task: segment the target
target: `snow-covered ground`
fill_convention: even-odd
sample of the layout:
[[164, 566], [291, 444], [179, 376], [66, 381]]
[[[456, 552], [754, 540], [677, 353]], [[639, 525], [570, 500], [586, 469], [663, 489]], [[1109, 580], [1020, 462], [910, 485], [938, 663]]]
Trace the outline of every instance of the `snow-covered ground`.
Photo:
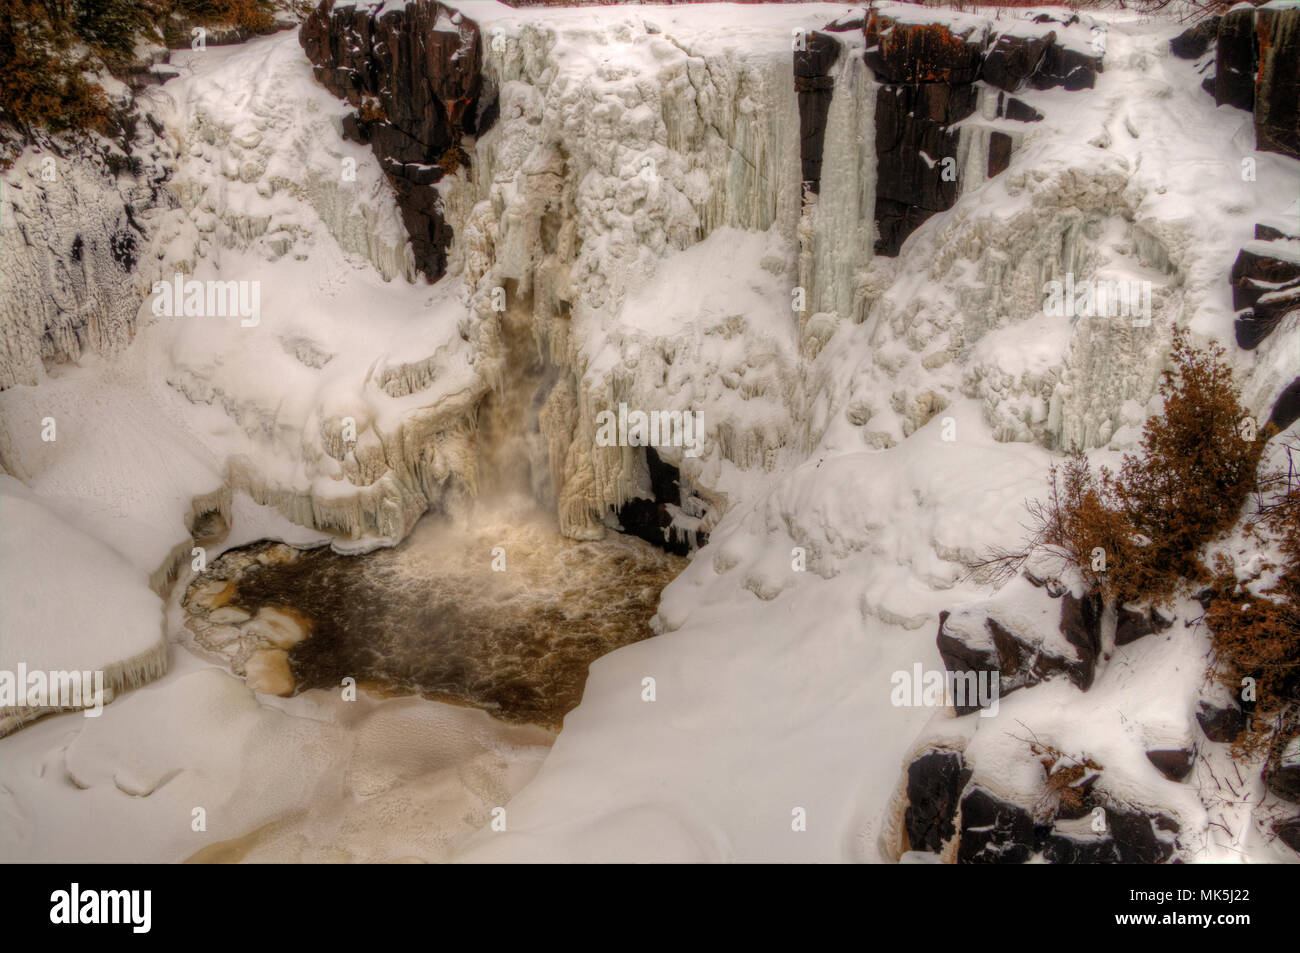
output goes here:
[[[967, 754], [995, 774], [1020, 726], [1112, 766], [1132, 801], [1176, 812], [1205, 845], [1197, 860], [1284, 859], [1251, 835], [1248, 820], [1158, 776], [1142, 754], [1152, 739], [1131, 727], [1186, 724], [1205, 669], [1204, 629], [1121, 647], [1086, 695], [1062, 680], [1011, 696], [991, 721], [891, 704], [892, 673], [941, 666], [934, 639], [939, 611], [990, 594], [965, 571], [989, 547], [1019, 540], [1025, 500], [1042, 494], [1054, 450], [1083, 444], [1105, 462], [1133, 445], [1152, 400], [1174, 321], [1230, 348], [1249, 405], [1260, 420], [1296, 372], [1296, 326], [1282, 327], [1254, 353], [1233, 347], [1228, 267], [1257, 224], [1295, 223], [1300, 162], [1254, 151], [1249, 116], [1205, 95], [1192, 64], [1169, 56], [1175, 23], [1106, 15], [1105, 69], [1092, 91], [1017, 93], [1047, 118], [1026, 128], [1009, 168], [924, 224], [892, 260], [841, 236], [870, 234], [873, 167], [853, 126], [870, 142], [869, 82], [841, 55], [819, 207], [801, 220], [797, 114], [790, 72], [791, 30], [820, 27], [847, 12], [840, 4], [517, 9], [476, 2], [469, 13], [505, 46], [486, 55], [503, 110], [463, 171], [440, 186], [455, 234], [450, 275], [433, 287], [415, 277], [398, 214], [372, 154], [339, 134], [346, 107], [318, 86], [292, 33], [175, 57], [183, 75], [150, 94], [177, 155], [176, 209], [158, 211], [140, 289], [173, 276], [259, 282], [261, 318], [165, 318], [141, 305], [135, 338], [120, 354], [56, 367], [39, 384], [0, 391], [0, 451], [27, 490], [5, 484], [4, 564], [29, 557], [23, 534], [76, 535], [21, 576], [24, 638], [68, 631], [68, 668], [126, 660], [170, 633], [170, 673], [112, 703], [101, 718], [49, 717], [0, 743], [0, 856], [7, 860], [339, 859], [889, 861], [899, 776], [919, 737], [969, 736]], [[478, 483], [470, 423], [505, 361], [485, 303], [507, 281], [531, 296], [537, 343], [574, 377], [548, 401], [553, 418], [579, 423], [561, 436], [557, 520], [570, 536], [600, 532], [599, 512], [635, 489], [627, 454], [581, 442], [597, 409], [619, 403], [704, 414], [703, 454], [663, 453], [720, 506], [709, 544], [663, 593], [655, 637], [600, 658], [560, 735], [503, 726], [482, 713], [415, 699], [342, 701], [334, 692], [264, 697], [176, 645], [195, 520], [219, 511], [230, 533], [214, 550], [266, 537], [353, 550], [401, 540], [426, 508], [453, 509]], [[1156, 287], [1153, 324], [1044, 316], [1041, 288], [1066, 265], [1092, 277], [1151, 279]], [[790, 292], [807, 281], [814, 313], [795, 315]], [[96, 606], [111, 607], [108, 626], [72, 625]], [[27, 153], [7, 176], [38, 176], [39, 156]], [[167, 608], [150, 594], [180, 574]], [[350, 416], [358, 433], [350, 453], [338, 435]], [[504, 832], [488, 824], [496, 806], [507, 808]], [[1256, 180], [1242, 181], [1242, 157], [1256, 160]], [[56, 418], [57, 439], [42, 440], [44, 418]]]

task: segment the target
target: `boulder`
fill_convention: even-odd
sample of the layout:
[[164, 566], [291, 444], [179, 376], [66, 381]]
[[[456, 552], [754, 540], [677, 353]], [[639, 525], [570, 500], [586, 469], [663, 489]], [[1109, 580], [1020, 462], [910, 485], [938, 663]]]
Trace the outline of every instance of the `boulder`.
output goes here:
[[1042, 36], [1025, 36], [1004, 33], [996, 37], [983, 60], [982, 78], [991, 85], [1007, 92], [1012, 92], [1021, 87], [1040, 68], [1049, 47], [1055, 44], [1056, 32], [1050, 32]]
[[1241, 249], [1230, 273], [1234, 308], [1238, 310], [1235, 327], [1237, 344], [1244, 349], [1252, 349], [1270, 335], [1287, 315], [1300, 310], [1300, 255], [1291, 247], [1296, 243], [1282, 238], [1258, 238], [1260, 234], [1273, 235], [1275, 230], [1256, 228], [1257, 239]]
[[1161, 832], [1177, 832], [1180, 826], [1172, 819], [1160, 813], [1151, 815], [1138, 811], [1109, 806], [1105, 808], [1108, 829], [1116, 845], [1120, 864], [1148, 864], [1163, 863], [1170, 859], [1175, 849], [1172, 839], [1161, 836]]
[[1221, 706], [1201, 701], [1195, 718], [1208, 739], [1215, 742], [1228, 743], [1235, 741], [1246, 728], [1248, 722], [1246, 714], [1238, 707], [1232, 704]]
[[1067, 591], [1061, 597], [1059, 630], [1066, 640], [1076, 651], [1078, 664], [1067, 669], [1067, 674], [1074, 672], [1071, 677], [1084, 692], [1090, 687], [1097, 659], [1101, 649], [1101, 620], [1103, 608], [1099, 593], [1091, 593], [1079, 598]]
[[1113, 838], [1102, 835], [1093, 836], [1070, 834], [1064, 834], [1053, 832], [1043, 840], [1042, 851], [1044, 860], [1053, 864], [1116, 864], [1121, 862], [1118, 846]]
[[1300, 418], [1300, 377], [1298, 377], [1285, 388], [1276, 401], [1270, 415], [1269, 424], [1274, 427], [1280, 432], [1286, 430]]
[[1281, 799], [1300, 804], [1300, 727], [1293, 713], [1283, 719], [1283, 724], [1270, 746], [1269, 754], [1263, 771], [1263, 776], [1268, 790]]
[[908, 766], [907, 797], [908, 805], [905, 811], [904, 821], [910, 850], [939, 852], [956, 831], [954, 820], [962, 791], [970, 776], [970, 771], [965, 769], [961, 752], [938, 750], [928, 752], [914, 759]]
[[1174, 620], [1156, 607], [1146, 610], [1125, 606], [1119, 608], [1115, 636], [1116, 645], [1126, 645], [1146, 636], [1170, 628]]
[[[1049, 593], [1023, 580], [1008, 585], [998, 596], [985, 602], [970, 603], [941, 612], [936, 644], [947, 670], [956, 673], [998, 672], [999, 696], [1057, 676], [1064, 676], [1084, 692], [1092, 685], [1100, 639], [1100, 600], [1093, 595], [1079, 599], [1067, 593], [1061, 596], [1059, 608]], [[959, 716], [978, 710], [979, 705], [967, 702], [954, 707]]]
[[828, 32], [859, 32], [865, 30], [865, 18], [863, 14], [858, 12], [843, 15], [825, 26], [823, 29]]
[[1158, 771], [1171, 781], [1180, 782], [1189, 775], [1194, 765], [1196, 753], [1195, 748], [1174, 748], [1172, 749], [1153, 749], [1146, 752], [1147, 758]]
[[1300, 816], [1280, 819], [1274, 822], [1272, 829], [1279, 839], [1293, 850], [1300, 854]]
[[961, 800], [961, 829], [957, 855], [957, 863], [1024, 863], [1037, 853], [1048, 830], [1036, 826], [1032, 816], [1028, 810], [1016, 804], [999, 799], [981, 787], [972, 787]]
[[1050, 863], [1077, 864], [1107, 863], [1112, 864], [1154, 864], [1167, 862], [1173, 855], [1177, 839], [1166, 835], [1178, 832], [1179, 826], [1176, 821], [1161, 813], [1150, 814], [1109, 803], [1103, 807], [1106, 822], [1104, 831], [1080, 833], [1076, 830], [1060, 831], [1054, 827], [1042, 842], [1043, 859]]
[[1075, 91], [1095, 87], [1096, 75], [1102, 71], [1102, 57], [1052, 43], [1047, 46], [1042, 60], [1030, 79], [1030, 84], [1037, 90], [1060, 87], [1068, 91]]
[[1205, 54], [1216, 39], [1221, 17], [1213, 16], [1202, 20], [1170, 41], [1170, 51], [1177, 58], [1195, 60]]

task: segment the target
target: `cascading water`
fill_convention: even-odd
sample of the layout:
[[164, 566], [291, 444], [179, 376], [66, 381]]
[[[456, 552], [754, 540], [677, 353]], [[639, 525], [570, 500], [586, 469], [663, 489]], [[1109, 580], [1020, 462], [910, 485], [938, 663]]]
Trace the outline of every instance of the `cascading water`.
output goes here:
[[[855, 277], [870, 258], [874, 194], [873, 83], [856, 47], [840, 57], [825, 146], [821, 203], [806, 210], [803, 258], [796, 263], [795, 240], [799, 225], [799, 123], [789, 49], [779, 43], [758, 58], [727, 44], [696, 49], [643, 27], [600, 34], [599, 41], [644, 64], [655, 85], [617, 71], [577, 85], [556, 67], [574, 52], [548, 31], [525, 27], [487, 67], [501, 91], [501, 120], [476, 144], [469, 170], [441, 188], [455, 236], [448, 279], [461, 281], [472, 317], [479, 371], [492, 386], [472, 415], [472, 465], [459, 474], [473, 495], [445, 494], [400, 545], [355, 557], [264, 542], [225, 553], [191, 582], [183, 602], [196, 647], [267, 693], [290, 694], [352, 678], [380, 693], [414, 693], [483, 707], [502, 718], [556, 727], [580, 699], [589, 662], [614, 648], [647, 637], [661, 590], [686, 563], [640, 540], [606, 532], [616, 514], [646, 495], [654, 479], [642, 449], [594, 444], [595, 412], [620, 403], [650, 407], [675, 357], [651, 351], [627, 365], [645, 373], [591, 374], [587, 340], [598, 327], [616, 327], [621, 307], [662, 260], [723, 229], [766, 230], [775, 299], [800, 280], [810, 289], [809, 309], [832, 321], [855, 318]], [[767, 352], [726, 354], [743, 401], [775, 399], [785, 414], [798, 412], [779, 362], [779, 336]], [[721, 457], [750, 467], [767, 460], [783, 438], [783, 427], [766, 424], [754, 434], [723, 420], [709, 426]], [[767, 332], [789, 335], [792, 358], [796, 329], [789, 324]], [[642, 509], [664, 508], [658, 491]]]
[[545, 449], [538, 422], [540, 399], [555, 377], [528, 328], [532, 301], [521, 299], [500, 317], [506, 352], [499, 386], [480, 404], [478, 418], [478, 495], [456, 512], [426, 516], [401, 545], [359, 556], [340, 555], [325, 547], [306, 551], [267, 541], [226, 553], [193, 580], [182, 603], [198, 649], [227, 663], [257, 690], [278, 694], [338, 686], [349, 676], [378, 694], [413, 694], [480, 707], [505, 720], [559, 729], [565, 714], [580, 702], [589, 664], [604, 653], [651, 635], [650, 623], [663, 588], [686, 562], [637, 539], [614, 534], [597, 541], [573, 541], [560, 536]]

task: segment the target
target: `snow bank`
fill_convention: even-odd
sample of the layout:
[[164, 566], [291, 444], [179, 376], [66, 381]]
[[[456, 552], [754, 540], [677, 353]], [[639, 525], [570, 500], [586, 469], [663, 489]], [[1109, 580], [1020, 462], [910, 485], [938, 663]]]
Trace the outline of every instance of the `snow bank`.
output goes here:
[[[168, 668], [168, 651], [158, 599], [148, 588], [146, 575], [129, 564], [122, 555], [59, 517], [14, 477], [0, 475], [0, 504], [5, 515], [0, 527], [0, 668], [16, 679], [20, 664], [29, 672], [102, 672], [105, 699], [162, 675]], [[54, 710], [59, 706], [5, 706], [0, 714], [0, 734], [7, 735], [23, 724]]]

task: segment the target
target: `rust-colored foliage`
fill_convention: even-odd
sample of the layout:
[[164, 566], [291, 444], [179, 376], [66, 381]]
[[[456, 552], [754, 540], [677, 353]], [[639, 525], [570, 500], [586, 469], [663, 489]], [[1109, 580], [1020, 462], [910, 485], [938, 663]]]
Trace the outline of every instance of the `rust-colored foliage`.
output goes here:
[[367, 96], [361, 103], [359, 118], [364, 122], [368, 123], [383, 122], [387, 120], [387, 115], [382, 103], [378, 98]]
[[1294, 467], [1294, 453], [1288, 452], [1289, 467], [1285, 473], [1268, 474], [1261, 479], [1262, 512], [1247, 532], [1263, 551], [1276, 551], [1278, 558], [1261, 560], [1246, 575], [1225, 555], [1217, 558], [1205, 619], [1212, 635], [1217, 677], [1236, 693], [1242, 690], [1243, 679], [1253, 679], [1255, 710], [1251, 729], [1237, 745], [1240, 755], [1255, 752], [1271, 737], [1271, 726], [1291, 703], [1300, 701], [1300, 477]]
[[59, 5], [50, 7], [35, 0], [0, 0], [0, 119], [24, 127], [46, 128], [54, 132], [76, 129], [106, 130], [111, 120], [111, 110], [102, 89], [84, 80], [81, 74], [87, 65], [85, 55], [71, 56], [68, 49], [76, 38], [69, 15], [58, 16]]
[[1147, 419], [1138, 454], [1126, 454], [1118, 471], [1094, 470], [1081, 452], [1051, 471], [1052, 488], [1048, 500], [1029, 503], [1033, 531], [1026, 548], [1018, 553], [998, 553], [985, 563], [997, 572], [1013, 571], [1034, 552], [1047, 551], [1074, 568], [1112, 604], [1168, 602], [1184, 583], [1205, 583], [1210, 577], [1202, 562], [1205, 545], [1233, 527], [1255, 483], [1255, 475], [1266, 434], [1255, 433], [1218, 345], [1199, 352], [1181, 332], [1175, 332], [1171, 367], [1161, 383], [1164, 411]]
[[1078, 815], [1084, 807], [1092, 783], [1103, 770], [1103, 766], [1085, 755], [1081, 760], [1067, 756], [1054, 746], [1035, 741], [1030, 743], [1030, 747], [1045, 771], [1047, 786], [1050, 796], [1054, 798], [1060, 811], [1069, 815]]
[[204, 24], [240, 27], [254, 33], [270, 29], [275, 23], [268, 0], [0, 0], [0, 120], [27, 133], [38, 128], [54, 133], [93, 131], [106, 134], [121, 126], [120, 118], [100, 86], [82, 75], [105, 69], [116, 73], [132, 65], [137, 39], [159, 40], [158, 28], [174, 11]]

